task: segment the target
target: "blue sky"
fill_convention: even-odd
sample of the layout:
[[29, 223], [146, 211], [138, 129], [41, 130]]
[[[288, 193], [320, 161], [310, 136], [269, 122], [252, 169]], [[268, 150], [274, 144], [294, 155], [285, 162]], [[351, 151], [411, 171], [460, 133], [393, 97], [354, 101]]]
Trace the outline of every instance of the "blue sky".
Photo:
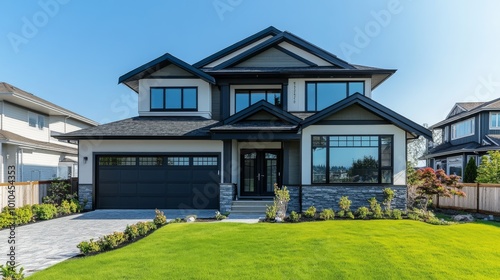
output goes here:
[[400, 0], [370, 1], [299, 1], [233, 0], [165, 1], [100, 1], [54, 0], [24, 1], [2, 0], [0, 8], [3, 12], [0, 18], [0, 79], [99, 122], [104, 123], [137, 115], [136, 94], [123, 85], [117, 85], [118, 77], [139, 66], [168, 52], [189, 63], [193, 63], [235, 42], [272, 25], [281, 30], [287, 30], [323, 48], [352, 63], [399, 70], [393, 76], [373, 92], [373, 99], [420, 124], [434, 124], [445, 117], [456, 101], [485, 101], [500, 97], [500, 38], [499, 1], [422, 1]]

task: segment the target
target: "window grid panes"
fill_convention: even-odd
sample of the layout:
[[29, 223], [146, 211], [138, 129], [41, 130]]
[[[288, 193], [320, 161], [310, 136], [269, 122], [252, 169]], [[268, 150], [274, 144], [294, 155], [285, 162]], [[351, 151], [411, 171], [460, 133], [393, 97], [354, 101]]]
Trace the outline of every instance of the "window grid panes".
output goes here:
[[163, 165], [163, 157], [139, 157], [139, 165], [146, 166], [159, 166]]
[[211, 157], [193, 157], [193, 165], [196, 166], [217, 166], [218, 164], [217, 157], [213, 156]]
[[168, 165], [175, 166], [189, 166], [190, 164], [189, 157], [168, 157], [167, 160]]
[[494, 112], [490, 113], [490, 128], [500, 128], [500, 113], [498, 112], [492, 113]]
[[99, 160], [99, 165], [104, 166], [132, 166], [136, 165], [136, 157], [100, 157]]
[[197, 110], [197, 88], [193, 87], [167, 87], [165, 88], [151, 88], [150, 93], [150, 106], [151, 110]]
[[359, 81], [355, 82], [306, 82], [306, 111], [320, 111], [333, 104], [340, 101], [350, 95], [357, 93], [364, 94], [364, 81]]
[[452, 136], [452, 140], [472, 135], [474, 135], [475, 124], [474, 119], [475, 118], [471, 118], [458, 123], [452, 125], [451, 128]]
[[273, 89], [269, 90], [261, 89], [257, 89], [255, 90], [236, 90], [235, 95], [235, 111], [238, 112], [262, 100], [264, 100], [276, 106], [281, 107], [281, 89]]
[[312, 136], [312, 184], [342, 183], [387, 184], [392, 183], [393, 173], [393, 155], [392, 136]]

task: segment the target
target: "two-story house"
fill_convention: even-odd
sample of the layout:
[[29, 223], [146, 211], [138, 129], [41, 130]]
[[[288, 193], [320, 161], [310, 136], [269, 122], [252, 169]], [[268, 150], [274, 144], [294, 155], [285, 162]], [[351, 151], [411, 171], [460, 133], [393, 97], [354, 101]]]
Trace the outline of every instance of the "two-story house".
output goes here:
[[440, 145], [429, 149], [425, 157], [428, 160], [427, 165], [436, 169], [442, 169], [449, 174], [455, 174], [463, 177], [465, 167], [472, 156], [478, 165], [480, 161], [480, 157], [492, 150], [500, 150], [500, 98], [487, 102], [466, 102], [456, 103], [446, 118], [446, 119], [430, 127], [433, 130], [440, 130], [441, 139], [435, 139]]
[[0, 182], [8, 182], [8, 171], [15, 171], [17, 181], [49, 180], [57, 177], [65, 179], [77, 176], [77, 166], [78, 156], [77, 144], [58, 140], [52, 136], [70, 132], [84, 128], [94, 127], [99, 124], [91, 120], [4, 82], [0, 82]]
[[139, 116], [59, 136], [63, 139], [79, 141], [80, 172], [79, 181], [80, 199], [88, 198], [93, 208], [134, 208], [217, 209], [230, 212], [232, 200], [267, 199], [273, 196], [274, 184], [287, 186], [291, 195], [290, 209], [299, 211], [302, 207], [337, 208], [340, 196], [349, 196], [355, 208], [367, 204], [367, 199], [376, 195], [381, 200], [383, 187], [391, 187], [397, 192], [396, 207], [404, 208], [406, 197], [406, 143], [420, 135], [431, 138], [430, 131], [372, 100], [372, 91], [393, 74], [395, 70], [353, 65], [318, 47], [288, 32], [269, 27], [222, 50], [194, 64], [189, 64], [167, 53], [121, 76], [118, 80], [139, 95]]

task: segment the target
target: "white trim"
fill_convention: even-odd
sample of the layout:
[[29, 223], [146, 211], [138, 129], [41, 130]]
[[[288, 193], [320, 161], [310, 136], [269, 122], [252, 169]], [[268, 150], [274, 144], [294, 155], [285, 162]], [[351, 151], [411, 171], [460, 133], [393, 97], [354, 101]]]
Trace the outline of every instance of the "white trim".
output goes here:
[[[489, 129], [494, 130], [499, 130], [500, 128], [500, 111], [493, 111], [495, 112], [490, 112], [489, 115], [489, 120], [488, 118], [489, 125]], [[498, 115], [497, 120], [497, 126], [491, 126], [492, 115], [494, 114]]]
[[[451, 126], [451, 140], [454, 140], [466, 137], [471, 136], [475, 134], [475, 118], [473, 117], [453, 124]], [[455, 127], [460, 124], [470, 121], [472, 120], [472, 124], [471, 125], [472, 129], [472, 133], [463, 135], [459, 137], [458, 137], [454, 135]]]

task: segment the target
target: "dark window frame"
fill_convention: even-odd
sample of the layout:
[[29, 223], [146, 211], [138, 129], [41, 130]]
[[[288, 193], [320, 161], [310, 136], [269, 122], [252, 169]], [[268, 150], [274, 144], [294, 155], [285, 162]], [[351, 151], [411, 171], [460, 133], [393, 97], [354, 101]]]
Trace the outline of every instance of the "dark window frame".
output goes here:
[[[394, 135], [386, 134], [369, 135], [363, 134], [351, 134], [347, 135], [311, 135], [311, 143], [310, 154], [311, 158], [310, 163], [311, 168], [310, 181], [310, 185], [347, 185], [351, 186], [362, 185], [393, 185], [394, 181]], [[378, 137], [378, 159], [379, 163], [378, 170], [378, 176], [377, 183], [373, 183], [365, 182], [361, 183], [343, 182], [330, 182], [330, 178], [329, 174], [330, 170], [330, 136], [334, 137], [345, 136], [361, 136]], [[325, 146], [326, 152], [326, 183], [314, 183], [314, 164], [313, 149], [314, 137], [326, 137], [326, 142]], [[382, 167], [382, 138], [389, 137], [391, 140], [391, 157], [390, 166]], [[390, 170], [392, 174], [389, 182], [382, 183], [382, 172], [385, 170]], [[344, 146], [347, 148], [356, 148], [356, 146]]]
[[[365, 82], [364, 80], [362, 81], [306, 81], [305, 84], [305, 111], [308, 112], [315, 112], [322, 111], [317, 109], [318, 107], [318, 100], [317, 96], [318, 94], [317, 85], [319, 84], [323, 84], [327, 83], [332, 84], [346, 84], [346, 93], [345, 97], [346, 99], [349, 95], [349, 84], [352, 83], [362, 83], [363, 85], [363, 90], [364, 91], [359, 94], [365, 95]], [[315, 94], [314, 100], [315, 98], [314, 110], [309, 110], [309, 106], [308, 101], [309, 97], [308, 86], [310, 84], [315, 84], [315, 89], [314, 96]], [[328, 105], [327, 107], [334, 104], [335, 103]]]
[[[188, 86], [184, 87], [150, 87], [150, 111], [198, 111], [198, 87], [191, 86]], [[168, 89], [180, 89], [181, 91], [181, 108], [167, 108], [167, 104], [166, 91]], [[184, 90], [187, 89], [195, 89], [195, 108], [184, 108]], [[163, 104], [162, 108], [153, 108], [153, 102], [152, 93], [153, 89], [162, 89], [163, 91]]]
[[[267, 89], [237, 89], [235, 90], [234, 103], [234, 107], [235, 113], [239, 112], [251, 106], [252, 106], [251, 101], [252, 90], [253, 91], [260, 91], [264, 92], [265, 96], [265, 99], [262, 99], [269, 103], [280, 108], [283, 108], [283, 90], [280, 88], [273, 89], [269, 88], [265, 88]], [[248, 102], [249, 106], [237, 111], [237, 95], [240, 94], [246, 94], [244, 93], [248, 94]], [[278, 105], [273, 104], [267, 101], [268, 96], [268, 92], [273, 92], [271, 91], [278, 92], [279, 92], [280, 98], [280, 104]]]

